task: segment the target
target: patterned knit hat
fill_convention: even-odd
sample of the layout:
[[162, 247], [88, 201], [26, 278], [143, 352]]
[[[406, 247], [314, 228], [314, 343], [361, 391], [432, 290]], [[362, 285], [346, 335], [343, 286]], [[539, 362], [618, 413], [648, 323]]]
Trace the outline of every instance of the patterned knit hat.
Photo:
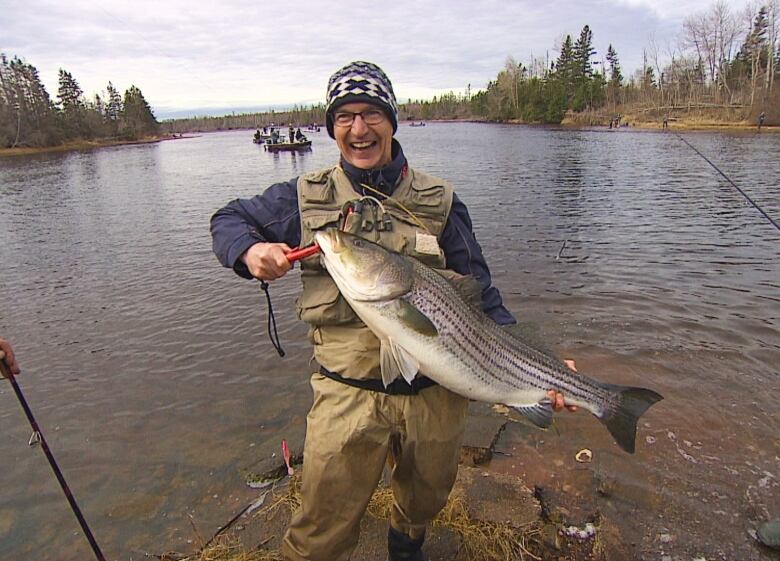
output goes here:
[[356, 61], [348, 64], [333, 74], [328, 83], [326, 98], [326, 125], [329, 135], [334, 139], [333, 122], [333, 116], [336, 109], [342, 105], [353, 102], [359, 102], [370, 103], [378, 106], [385, 111], [393, 126], [393, 133], [397, 132], [397, 120], [398, 108], [391, 82], [384, 72], [376, 65], [370, 62]]

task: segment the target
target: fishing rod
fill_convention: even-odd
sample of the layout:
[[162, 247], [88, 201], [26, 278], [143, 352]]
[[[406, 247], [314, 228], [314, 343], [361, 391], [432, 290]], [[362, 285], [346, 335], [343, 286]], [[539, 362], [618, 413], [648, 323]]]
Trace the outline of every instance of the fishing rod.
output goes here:
[[48, 461], [69, 503], [71, 508], [79, 523], [98, 561], [105, 561], [105, 558], [92, 533], [51, 451], [29, 406], [13, 374], [5, 361], [5, 353], [0, 349], [0, 372], [2, 376], [8, 378], [34, 432], [29, 443], [39, 442]]
[[700, 156], [709, 164], [727, 181], [755, 208], [776, 228], [780, 231], [780, 225], [771, 217], [738, 186], [722, 171], [709, 159], [679, 134], [675, 133], [677, 137], [681, 140]]

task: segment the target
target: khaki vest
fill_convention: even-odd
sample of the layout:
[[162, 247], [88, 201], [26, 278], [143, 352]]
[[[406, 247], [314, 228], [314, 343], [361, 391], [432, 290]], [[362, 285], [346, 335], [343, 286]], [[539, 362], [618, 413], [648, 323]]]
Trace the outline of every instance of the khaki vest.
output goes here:
[[[378, 205], [364, 198], [363, 212], [349, 214], [344, 229], [397, 252], [412, 256], [434, 268], [445, 269], [445, 258], [438, 242], [448, 218], [453, 198], [453, 189], [447, 182], [409, 168], [390, 199], [381, 200], [385, 216]], [[318, 254], [301, 261], [303, 290], [297, 302], [298, 317], [310, 324], [309, 336], [314, 346], [314, 357], [320, 365], [347, 378], [362, 379], [381, 379], [379, 341], [352, 310], [321, 263]], [[302, 229], [301, 247], [310, 245], [317, 230], [343, 226], [345, 205], [361, 198], [342, 169], [337, 166], [300, 176], [297, 187]]]

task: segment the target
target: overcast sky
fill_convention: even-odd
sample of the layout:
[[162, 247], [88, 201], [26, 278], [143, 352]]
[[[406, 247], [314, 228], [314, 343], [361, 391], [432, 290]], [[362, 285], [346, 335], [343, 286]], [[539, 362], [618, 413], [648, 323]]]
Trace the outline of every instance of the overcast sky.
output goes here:
[[[0, 53], [20, 57], [37, 68], [50, 96], [56, 97], [58, 68], [63, 68], [73, 75], [87, 96], [104, 91], [109, 79], [121, 93], [131, 85], [139, 87], [159, 118], [178, 110], [278, 106], [322, 101], [329, 74], [351, 60], [367, 60], [379, 64], [391, 78], [398, 100], [429, 98], [440, 92], [484, 88], [503, 66], [509, 54], [521, 63], [546, 54], [555, 59], [562, 38], [569, 33], [575, 40], [586, 23], [593, 31], [596, 60], [602, 59], [610, 42], [617, 52], [626, 76], [642, 65], [643, 50], [653, 37], [661, 52], [675, 45], [685, 16], [710, 9], [712, 0], [455, 0], [443, 1], [411, 0], [367, 1], [171, 0], [0, 0]], [[743, 12], [747, 0], [726, 0], [734, 12]]]

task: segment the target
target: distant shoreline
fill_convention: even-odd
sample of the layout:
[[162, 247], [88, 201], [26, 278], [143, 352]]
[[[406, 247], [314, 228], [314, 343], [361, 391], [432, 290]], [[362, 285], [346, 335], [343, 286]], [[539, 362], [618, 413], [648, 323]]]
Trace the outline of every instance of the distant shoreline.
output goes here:
[[[629, 117], [625, 117], [630, 126], [610, 129], [608, 125], [598, 123], [588, 124], [566, 119], [559, 125], [528, 123], [519, 120], [497, 121], [471, 118], [455, 119], [419, 119], [403, 121], [398, 125], [405, 126], [418, 122], [435, 123], [447, 123], [466, 122], [488, 124], [524, 125], [529, 127], [560, 128], [575, 130], [608, 130], [619, 131], [626, 130], [684, 132], [734, 132], [738, 133], [759, 132], [756, 125], [743, 122], [722, 122], [691, 119], [680, 119], [670, 120], [668, 129], [663, 129], [662, 124], [650, 121], [632, 121]], [[154, 143], [170, 140], [193, 138], [202, 134], [196, 130], [191, 133], [177, 133], [161, 135], [134, 140], [104, 140], [72, 142], [50, 147], [34, 147], [0, 148], [0, 157], [24, 156], [44, 153], [86, 150], [117, 146]], [[759, 133], [780, 134], [780, 126], [764, 125]], [[223, 132], [227, 130], [254, 130], [255, 126], [244, 129], [228, 128], [208, 132]]]
[[8, 157], [30, 155], [53, 152], [58, 152], [82, 150], [90, 150], [98, 148], [127, 145], [156, 143], [161, 141], [178, 139], [183, 138], [191, 138], [197, 135], [166, 134], [134, 140], [105, 140], [83, 141], [70, 142], [55, 146], [45, 147], [30, 147], [4, 148], [0, 149], [0, 157]]

